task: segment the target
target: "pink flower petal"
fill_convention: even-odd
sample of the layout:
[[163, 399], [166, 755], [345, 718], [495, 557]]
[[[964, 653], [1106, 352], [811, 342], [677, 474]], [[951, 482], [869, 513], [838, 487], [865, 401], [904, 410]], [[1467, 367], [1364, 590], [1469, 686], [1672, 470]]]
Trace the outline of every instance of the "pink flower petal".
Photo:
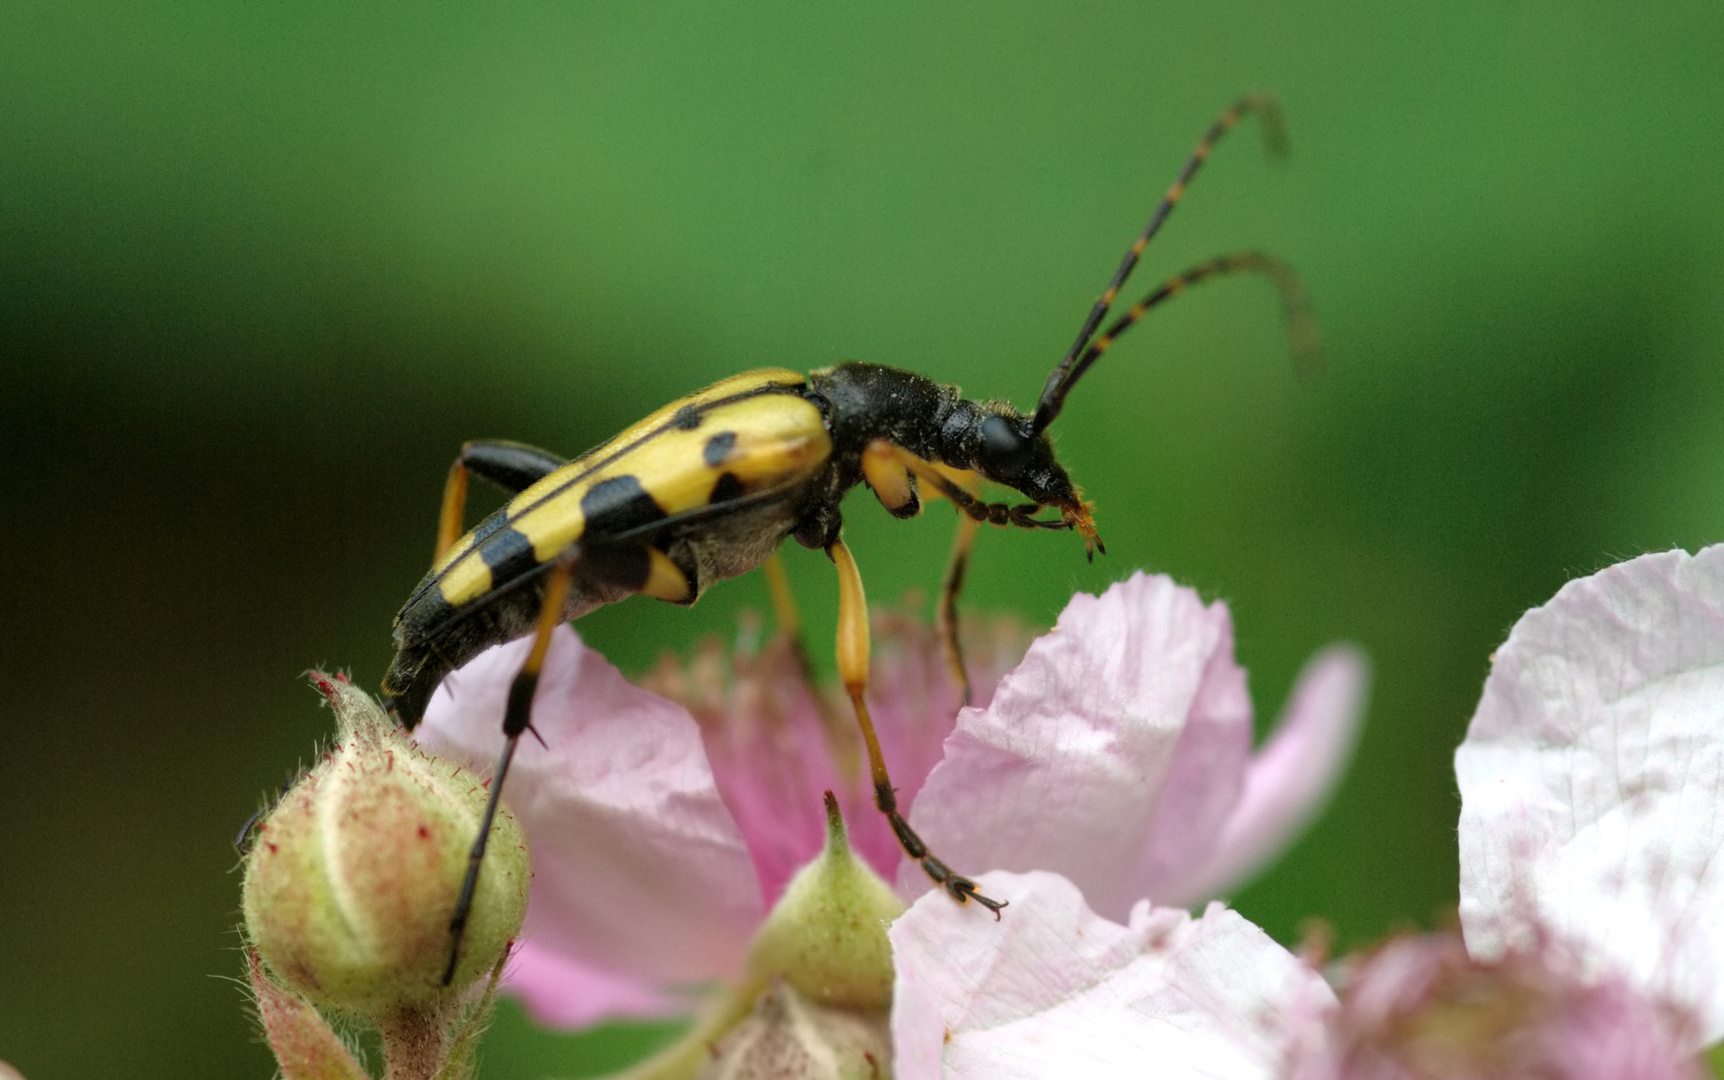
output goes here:
[[707, 651], [696, 662], [696, 667], [732, 662], [748, 674], [735, 680], [722, 698], [701, 711], [703, 740], [721, 795], [744, 835], [767, 907], [775, 901], [792, 875], [819, 852], [826, 832], [822, 792], [835, 789], [846, 802], [846, 815], [866, 824], [866, 804], [855, 804], [855, 783], [838, 772], [819, 711], [787, 641], [773, 641], [758, 657], [733, 659]]
[[1236, 913], [1215, 904], [1197, 921], [1182, 911], [1135, 904], [1125, 926], [1092, 914], [1074, 885], [1057, 875], [991, 873], [982, 881], [987, 892], [1011, 901], [1008, 917], [999, 923], [936, 895], [924, 896], [890, 930], [897, 970], [892, 1014], [899, 1080], [1058, 1078], [1272, 1078], [1294, 1039], [1335, 1001], [1317, 974]]
[[[835, 791], [849, 827], [851, 847], [883, 875], [893, 875], [904, 858], [886, 818], [877, 812], [852, 704], [832, 687], [810, 689], [789, 640], [774, 635], [757, 651], [732, 651], [712, 640], [702, 646], [687, 665], [666, 663], [648, 677], [650, 686], [688, 705], [700, 724], [720, 792], [747, 840], [768, 905], [775, 901], [790, 877], [820, 851], [826, 832], [823, 791]], [[874, 608], [869, 706], [902, 805], [909, 805], [940, 755], [959, 708], [960, 690], [951, 677], [938, 635], [919, 619], [884, 606]], [[1022, 659], [1029, 637], [1014, 622], [996, 619], [970, 623], [967, 659], [975, 701], [986, 703], [1005, 670]]]
[[1339, 1009], [1331, 1013], [1325, 1036], [1299, 1045], [1283, 1080], [1413, 1080], [1417, 1078], [1487, 1078], [1557, 1080], [1700, 1080], [1678, 1018], [1616, 977], [1597, 982], [1575, 978], [1570, 954], [1555, 942], [1535, 953], [1512, 953], [1488, 964], [1471, 957], [1457, 932], [1397, 937], [1368, 953], [1342, 962], [1338, 974], [1346, 990]]
[[[1123, 918], [1138, 897], [1186, 896], [1185, 878], [1206, 862], [1240, 792], [1251, 739], [1251, 709], [1243, 671], [1233, 662], [1231, 624], [1224, 604], [1204, 605], [1194, 591], [1139, 573], [1098, 597], [1074, 596], [1054, 630], [1032, 644], [1023, 662], [1001, 681], [987, 710], [965, 709], [914, 806], [910, 820], [936, 853], [962, 871], [1051, 869], [1080, 882], [1090, 903], [1105, 916]], [[907, 870], [899, 882], [923, 884]]]
[[1182, 888], [1159, 898], [1163, 903], [1185, 906], [1223, 893], [1278, 857], [1306, 828], [1325, 803], [1349, 761], [1358, 732], [1369, 681], [1369, 664], [1361, 652], [1352, 646], [1336, 645], [1321, 651], [1305, 665], [1272, 735], [1251, 759], [1242, 796], [1227, 821], [1209, 863], [1182, 883]]
[[[629, 684], [612, 666], [564, 627], [557, 629], [536, 695], [532, 719], [546, 746], [525, 735], [507, 781], [506, 799], [527, 830], [535, 870], [524, 936], [538, 947], [597, 968], [672, 983], [718, 977], [736, 971], [763, 910], [756, 876], [736, 824], [719, 797], [696, 724], [683, 708]], [[445, 681], [432, 700], [419, 738], [435, 751], [463, 757], [488, 774], [502, 745], [501, 724], [508, 687], [531, 645], [523, 640], [487, 651]]]
[[504, 981], [510, 994], [520, 999], [534, 1022], [549, 1028], [573, 1030], [616, 1019], [652, 1019], [687, 1015], [695, 1011], [699, 999], [668, 993], [649, 980], [596, 968], [564, 954], [546, 950], [527, 940], [518, 946], [506, 969]]
[[1479, 708], [1455, 761], [1460, 790], [1461, 915], [1469, 949], [1487, 960], [1551, 934], [1583, 948], [1597, 970], [1624, 973], [1646, 992], [1699, 1015], [1706, 1043], [1724, 1033], [1724, 545], [1690, 556], [1680, 551], [1644, 556], [1565, 585], [1551, 602], [1524, 615], [1497, 654]]

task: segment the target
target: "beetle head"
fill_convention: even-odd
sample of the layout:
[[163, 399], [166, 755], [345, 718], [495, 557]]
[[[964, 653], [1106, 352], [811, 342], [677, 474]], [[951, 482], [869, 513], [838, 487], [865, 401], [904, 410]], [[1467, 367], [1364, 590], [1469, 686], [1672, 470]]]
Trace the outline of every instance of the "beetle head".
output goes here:
[[1083, 500], [1065, 469], [1056, 459], [1051, 441], [1045, 431], [1032, 431], [1031, 419], [1001, 405], [976, 426], [975, 468], [985, 479], [1013, 488], [1041, 507], [1057, 508], [1061, 516], [1058, 527], [1080, 532], [1092, 557], [1097, 549], [1105, 552], [1094, 527], [1091, 505]]

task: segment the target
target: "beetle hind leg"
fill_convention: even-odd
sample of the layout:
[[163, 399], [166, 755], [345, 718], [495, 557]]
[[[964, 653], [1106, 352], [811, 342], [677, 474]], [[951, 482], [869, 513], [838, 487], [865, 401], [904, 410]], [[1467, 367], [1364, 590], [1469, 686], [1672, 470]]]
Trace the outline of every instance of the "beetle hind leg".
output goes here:
[[818, 702], [820, 698], [818, 691], [819, 683], [803, 630], [800, 614], [783, 560], [781, 552], [775, 551], [761, 567], [768, 586], [777, 626], [777, 633], [788, 639], [796, 662], [804, 681]]
[[477, 474], [513, 495], [518, 494], [546, 475], [567, 463], [566, 459], [552, 453], [519, 443], [503, 440], [472, 440], [463, 445], [447, 476], [440, 514], [435, 560], [440, 561], [462, 536], [469, 474]]

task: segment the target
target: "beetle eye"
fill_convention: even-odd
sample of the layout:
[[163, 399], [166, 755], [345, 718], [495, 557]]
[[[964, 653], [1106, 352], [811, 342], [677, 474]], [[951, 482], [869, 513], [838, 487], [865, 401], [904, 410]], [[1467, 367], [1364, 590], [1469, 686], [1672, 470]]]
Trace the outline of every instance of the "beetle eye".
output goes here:
[[984, 471], [997, 480], [1008, 481], [1022, 471], [1029, 461], [1032, 449], [1032, 441], [1025, 437], [1008, 419], [995, 415], [984, 420], [980, 427], [981, 442], [979, 463]]

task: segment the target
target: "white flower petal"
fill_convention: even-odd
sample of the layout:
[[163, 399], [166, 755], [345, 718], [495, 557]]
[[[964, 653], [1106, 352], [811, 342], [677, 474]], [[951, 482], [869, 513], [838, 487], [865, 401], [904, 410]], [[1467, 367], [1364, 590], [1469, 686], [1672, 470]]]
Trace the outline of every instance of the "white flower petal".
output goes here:
[[[720, 799], [696, 723], [684, 708], [629, 684], [611, 665], [563, 626], [556, 631], [535, 696], [532, 719], [544, 747], [529, 733], [522, 738], [504, 794], [528, 833], [534, 868], [525, 935], [542, 948], [605, 970], [671, 983], [724, 976], [736, 971], [764, 911], [755, 872], [737, 825]], [[502, 746], [501, 724], [508, 687], [531, 645], [525, 639], [487, 651], [446, 679], [431, 701], [419, 738], [436, 752], [457, 754], [488, 775]]]
[[890, 929], [897, 969], [893, 1016], [897, 1076], [902, 1080], [935, 1080], [941, 1076], [982, 1080], [1209, 1078], [1267, 1080], [1277, 1075], [1292, 1039], [1335, 998], [1316, 973], [1235, 912], [1213, 904], [1201, 919], [1140, 901], [1124, 926], [1093, 915], [1074, 885], [1057, 875], [992, 873], [982, 880], [987, 892], [1011, 901], [1000, 922], [934, 893], [924, 897]]
[[1180, 906], [1223, 894], [1281, 855], [1301, 835], [1326, 802], [1352, 756], [1369, 684], [1369, 663], [1357, 648], [1334, 644], [1307, 662], [1269, 739], [1251, 759], [1241, 797], [1213, 849], [1213, 859], [1182, 883], [1182, 892], [1158, 896], [1158, 902]]
[[[1243, 671], [1233, 662], [1231, 624], [1224, 604], [1204, 605], [1194, 591], [1140, 572], [1097, 597], [1078, 595], [1067, 606], [1054, 630], [1033, 642], [1022, 664], [1002, 679], [987, 710], [965, 709], [912, 809], [911, 822], [938, 855], [960, 871], [1052, 869], [1077, 881], [1097, 912], [1122, 919], [1139, 897], [1184, 894], [1183, 881], [1211, 856], [1217, 836], [1238, 798], [1251, 741], [1251, 708]], [[912, 867], [899, 880], [925, 888]]]
[[1625, 973], [1646, 991], [1697, 1012], [1708, 1043], [1724, 1034], [1724, 586], [1724, 545], [1690, 556], [1680, 551], [1644, 556], [1565, 585], [1552, 601], [1522, 617], [1497, 655], [1479, 707], [1455, 761], [1460, 790], [1461, 915], [1470, 951], [1489, 959], [1548, 932], [1587, 948], [1597, 968]]

